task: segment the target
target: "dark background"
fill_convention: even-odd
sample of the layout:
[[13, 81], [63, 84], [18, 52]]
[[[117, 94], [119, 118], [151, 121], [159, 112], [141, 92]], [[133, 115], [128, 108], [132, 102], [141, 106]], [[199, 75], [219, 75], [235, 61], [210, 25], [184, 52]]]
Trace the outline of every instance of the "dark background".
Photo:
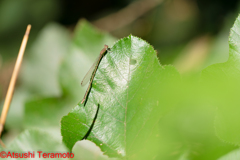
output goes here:
[[[128, 35], [131, 33], [148, 41], [156, 48], [162, 48], [162, 49], [183, 44], [198, 36], [205, 34], [215, 35], [220, 32], [230, 14], [232, 21], [237, 17], [239, 2], [236, 0], [229, 1], [225, 0], [165, 0], [159, 5], [150, 10], [125, 27], [110, 32], [115, 36], [120, 38]], [[33, 28], [31, 34], [30, 45], [40, 30], [49, 22], [58, 22], [72, 30], [80, 18], [84, 18], [92, 22], [106, 16], [116, 12], [136, 1], [132, 0], [90, 0], [86, 1], [72, 0], [71, 1], [65, 0], [37, 0], [33, 1], [29, 0], [23, 0], [19, 1], [13, 0], [0, 0], [0, 53], [4, 60], [11, 58], [17, 54], [18, 47], [27, 24], [32, 24]]]
[[[223, 62], [227, 60], [228, 52], [227, 44], [229, 31], [240, 10], [238, 0], [229, 1], [225, 0], [163, 0], [158, 4], [149, 9], [129, 23], [117, 28], [116, 23], [123, 21], [133, 14], [143, 10], [152, 2], [157, 2], [157, 0], [89, 0], [85, 1], [73, 0], [37, 0], [33, 1], [29, 0], [0, 0], [0, 83], [3, 76], [8, 78], [11, 74], [13, 65], [17, 55], [21, 41], [27, 25], [31, 23], [32, 27], [27, 49], [29, 49], [42, 29], [49, 23], [57, 23], [63, 26], [72, 32], [80, 18], [86, 19], [101, 30], [105, 31], [118, 38], [122, 38], [131, 34], [142, 38], [150, 43], [157, 50], [159, 59], [162, 64], [171, 64], [175, 65], [177, 69], [184, 72], [190, 68], [203, 68], [211, 64], [219, 62]], [[143, 2], [142, 7], [136, 7], [131, 9], [131, 13], [112, 18], [106, 18], [138, 2]], [[105, 17], [107, 21], [102, 21]], [[191, 57], [196, 57], [193, 61]], [[189, 62], [192, 64], [188, 67]], [[100, 20], [100, 23], [95, 23]]]

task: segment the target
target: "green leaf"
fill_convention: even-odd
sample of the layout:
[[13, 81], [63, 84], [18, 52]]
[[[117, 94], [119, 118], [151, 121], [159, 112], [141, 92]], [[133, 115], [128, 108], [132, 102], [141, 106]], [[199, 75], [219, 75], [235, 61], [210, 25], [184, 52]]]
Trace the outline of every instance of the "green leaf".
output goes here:
[[11, 105], [10, 106], [6, 122], [5, 126], [8, 128], [14, 128], [15, 132], [17, 130], [21, 131], [23, 126], [24, 112], [24, 104], [27, 98], [31, 96], [29, 92], [24, 88], [22, 87], [18, 87], [14, 92], [14, 94]]
[[44, 28], [37, 40], [32, 47], [24, 61], [21, 72], [20, 77], [23, 86], [30, 91], [38, 95], [47, 96], [60, 96], [62, 91], [58, 82], [58, 71], [62, 60], [64, 56], [67, 52], [69, 48], [69, 33], [65, 29], [58, 25], [54, 24], [50, 24]]
[[[30, 50], [28, 50], [24, 58], [22, 68], [19, 77], [21, 86], [16, 89], [9, 112], [6, 123], [6, 128], [12, 127], [15, 131], [19, 130], [21, 131], [23, 127], [22, 124], [24, 118], [29, 119], [27, 118], [32, 117], [29, 123], [38, 122], [37, 124], [41, 123], [41, 121], [35, 121], [33, 116], [36, 112], [32, 114], [28, 110], [24, 117], [24, 106], [26, 101], [37, 95], [46, 96], [60, 96], [62, 93], [58, 80], [58, 71], [63, 57], [67, 52], [69, 45], [69, 34], [66, 29], [56, 24], [53, 23], [46, 26], [40, 33]], [[58, 127], [60, 117], [65, 114], [61, 113], [63, 114], [54, 121], [58, 121]], [[37, 110], [36, 106], [40, 106], [38, 104], [34, 105], [33, 103], [34, 108]], [[57, 107], [55, 113], [58, 111]], [[43, 120], [45, 117], [43, 114]], [[29, 109], [32, 111], [34, 109]], [[43, 108], [39, 109], [42, 110]]]
[[60, 68], [59, 75], [60, 84], [65, 95], [75, 100], [75, 104], [79, 101], [79, 97], [82, 97], [84, 94], [87, 86], [83, 87], [80, 84], [84, 76], [88, 71], [88, 70], [92, 65], [98, 56], [101, 50], [104, 46], [106, 44], [110, 46], [117, 40], [107, 33], [99, 31], [90, 24], [85, 20], [80, 20], [75, 30], [73, 35], [74, 35], [71, 47], [68, 54], [65, 56]]
[[[24, 114], [24, 127], [31, 128], [45, 128], [54, 127], [58, 130], [61, 117], [71, 108], [65, 103], [71, 104], [75, 104], [61, 97], [62, 93], [58, 78], [58, 73], [59, 69], [64, 57], [67, 53], [69, 49], [70, 43], [69, 34], [66, 29], [56, 24], [49, 24], [42, 30], [38, 38], [32, 47], [27, 56], [25, 62], [24, 60], [22, 71], [20, 75], [20, 78], [22, 82], [22, 86], [28, 93], [28, 97], [22, 100], [21, 104], [25, 105]], [[37, 94], [38, 98], [35, 98]]]
[[219, 77], [229, 79], [227, 78], [232, 78], [239, 79], [240, 77], [240, 51], [240, 44], [238, 43], [240, 39], [240, 27], [239, 29], [240, 23], [240, 16], [238, 16], [232, 28], [231, 28], [229, 40], [229, 57], [228, 61], [224, 63], [220, 63], [212, 65], [208, 67], [202, 71], [202, 75], [205, 79], [205, 77], [216, 79]]
[[[106, 156], [104, 156], [99, 147], [98, 147], [93, 143], [87, 140], [83, 140], [83, 141], [76, 143], [74, 147], [73, 148], [72, 152], [74, 153], [74, 158], [77, 160], [77, 159], [90, 160], [106, 160], [110, 159]], [[115, 159], [111, 159], [112, 160], [117, 160]]]
[[232, 151], [229, 153], [225, 155], [218, 159], [219, 160], [239, 160], [240, 158], [240, 150], [239, 149], [235, 149], [237, 150]]
[[[35, 80], [27, 85], [34, 86], [33, 88], [39, 87], [39, 91], [37, 88], [35, 92], [41, 95], [42, 91], [49, 92], [43, 97], [33, 98], [27, 101], [25, 107], [24, 127], [31, 128], [37, 128], [46, 129], [53, 128], [58, 129], [61, 117], [65, 114], [79, 101], [79, 97], [83, 96], [85, 89], [80, 86], [81, 79], [83, 78], [84, 72], [80, 73], [85, 69], [78, 70], [81, 68], [92, 65], [93, 61], [89, 55], [81, 50], [81, 43], [76, 44], [73, 40], [68, 52], [69, 41], [68, 43], [67, 33], [63, 34], [66, 31], [55, 25], [49, 25], [44, 31], [33, 49], [34, 53], [35, 54], [28, 58], [30, 64], [34, 63], [33, 69], [29, 65], [27, 71], [34, 69], [36, 73], [29, 72], [28, 74], [38, 75], [45, 79], [43, 82], [43, 79], [39, 85], [37, 79], [36, 81], [37, 76], [29, 77], [24, 79], [31, 80]], [[95, 37], [98, 37], [96, 43], [103, 44], [105, 43], [105, 41], [110, 43], [114, 38], [107, 34], [100, 32], [94, 28], [86, 21], [81, 21], [74, 34], [80, 36], [79, 40], [83, 40], [90, 43]], [[40, 66], [42, 66], [43, 71], [41, 73], [37, 73]], [[95, 58], [99, 55], [99, 51], [91, 54], [96, 56]], [[59, 97], [44, 97], [46, 96], [53, 95]], [[47, 43], [48, 40], [51, 40], [55, 43]], [[56, 57], [54, 61], [48, 57]], [[54, 48], [50, 47], [49, 44], [54, 44]], [[90, 50], [98, 46], [92, 47], [88, 46]], [[61, 88], [57, 85], [59, 80]], [[64, 94], [61, 96], [62, 89]], [[45, 51], [44, 54], [39, 51]], [[51, 92], [47, 90], [51, 88]], [[45, 63], [43, 67], [43, 62]], [[85, 50], [87, 52], [86, 47]]]
[[97, 52], [98, 54], [105, 44], [111, 46], [116, 39], [108, 33], [100, 31], [93, 27], [90, 23], [83, 19], [79, 21], [74, 32], [73, 43], [75, 45], [81, 49], [86, 55], [94, 58], [94, 60]]
[[216, 132], [219, 138], [224, 141], [236, 145], [240, 145], [240, 141], [239, 137], [240, 131], [240, 124], [238, 123], [240, 120], [239, 116], [240, 112], [239, 105], [239, 93], [240, 85], [239, 87], [240, 73], [240, 43], [239, 45], [240, 37], [240, 16], [238, 16], [230, 32], [229, 43], [229, 58], [227, 62], [213, 65], [206, 68], [202, 73], [202, 79], [209, 83], [212, 83], [212, 85], [216, 85], [216, 83], [221, 84], [218, 88], [211, 88], [219, 91], [219, 92], [210, 96], [217, 98], [215, 104], [218, 108], [215, 123]]
[[[166, 98], [168, 102], [172, 96], [172, 98], [175, 102], [177, 100], [177, 104], [175, 108], [170, 112], [159, 120], [159, 139], [161, 145], [158, 150], [159, 150], [159, 154], [157, 159], [176, 159], [184, 153], [187, 153], [186, 158], [193, 159], [199, 159], [209, 160], [216, 159], [228, 152], [237, 147], [223, 142], [216, 136], [214, 127], [215, 115], [216, 109], [212, 101], [215, 97], [208, 98], [211, 95], [207, 87], [198, 83], [192, 84], [191, 85], [185, 81], [186, 84], [181, 86], [181, 85], [175, 86], [176, 89], [170, 90], [174, 93], [178, 93], [178, 95], [173, 95], [167, 98]], [[175, 97], [179, 97], [179, 99], [175, 98]]]
[[74, 104], [72, 103], [66, 99], [62, 98], [39, 98], [37, 99], [32, 99], [26, 102], [25, 107], [25, 112], [24, 123], [25, 127], [30, 128], [43, 128], [47, 129], [54, 128], [59, 129], [59, 126], [61, 118], [70, 108], [69, 104]]
[[[63, 140], [70, 150], [76, 142], [84, 138], [92, 125], [94, 117], [98, 111], [97, 117], [92, 129], [87, 137], [87, 139], [94, 142], [106, 154], [111, 157], [129, 157], [134, 158], [136, 153], [143, 152], [149, 142], [148, 138], [152, 135], [156, 135], [157, 131], [156, 125], [161, 114], [154, 112], [160, 105], [157, 97], [160, 95], [152, 93], [152, 89], [156, 88], [156, 91], [160, 90], [163, 85], [168, 81], [172, 79], [177, 79], [180, 77], [174, 67], [170, 66], [161, 66], [156, 56], [155, 50], [147, 43], [139, 38], [132, 36], [118, 40], [107, 54], [102, 59], [97, 71], [93, 82], [91, 91], [88, 98], [86, 106], [79, 104], [66, 116], [63, 117], [61, 122], [62, 124], [61, 129]], [[157, 141], [155, 136], [150, 139]], [[152, 154], [152, 158], [157, 155]], [[100, 106], [98, 110], [98, 104]]]
[[[38, 130], [34, 130], [30, 129], [32, 130], [26, 130], [17, 137], [14, 140], [5, 150], [5, 152], [15, 152], [20, 153], [31, 152], [35, 151], [35, 158], [38, 156], [37, 151], [41, 151], [44, 153], [50, 153], [55, 152], [60, 153], [64, 153], [68, 152], [66, 148], [63, 144], [61, 144], [59, 140], [55, 138], [56, 137], [52, 135], [46, 132], [45, 132]], [[43, 159], [45, 158], [41, 158], [39, 159]]]

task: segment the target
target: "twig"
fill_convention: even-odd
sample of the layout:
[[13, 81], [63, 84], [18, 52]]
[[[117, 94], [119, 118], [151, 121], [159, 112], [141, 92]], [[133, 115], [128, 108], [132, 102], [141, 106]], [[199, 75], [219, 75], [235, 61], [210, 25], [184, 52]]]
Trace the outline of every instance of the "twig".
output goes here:
[[125, 8], [115, 13], [100, 19], [93, 22], [93, 24], [99, 28], [109, 32], [114, 31], [123, 27], [131, 23], [138, 18], [157, 6], [162, 3], [163, 0], [142, 0], [140, 1], [136, 1], [129, 5]]
[[0, 138], [0, 144], [3, 148], [7, 148], [6, 147], [2, 140]]
[[2, 56], [0, 54], [0, 70], [2, 66]]
[[6, 119], [9, 108], [12, 98], [16, 81], [16, 79], [17, 79], [21, 64], [24, 53], [28, 39], [31, 27], [31, 25], [28, 25], [24, 36], [22, 42], [18, 55], [15, 65], [12, 75], [9, 85], [5, 100], [2, 111], [0, 119], [0, 136], [1, 136]]

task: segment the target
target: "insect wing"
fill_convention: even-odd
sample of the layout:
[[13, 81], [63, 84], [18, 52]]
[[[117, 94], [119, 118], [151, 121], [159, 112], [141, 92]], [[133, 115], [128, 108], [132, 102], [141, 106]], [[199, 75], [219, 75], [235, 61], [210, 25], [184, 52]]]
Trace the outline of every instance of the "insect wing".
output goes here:
[[81, 85], [82, 87], [86, 85], [89, 81], [95, 68], [98, 61], [99, 57], [98, 57], [93, 64], [87, 73], [84, 77], [81, 83]]

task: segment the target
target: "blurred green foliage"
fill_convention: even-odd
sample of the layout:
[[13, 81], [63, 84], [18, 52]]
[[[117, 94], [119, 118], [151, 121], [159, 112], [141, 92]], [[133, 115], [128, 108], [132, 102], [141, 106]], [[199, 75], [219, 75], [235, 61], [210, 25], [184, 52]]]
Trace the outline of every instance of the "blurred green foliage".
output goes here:
[[[56, 0], [49, 1], [47, 0], [34, 1], [28, 0], [17, 1], [13, 0], [0, 0], [0, 24], [1, 22], [0, 29], [0, 53], [5, 61], [6, 60], [17, 54], [20, 43], [25, 29], [28, 24], [34, 26], [31, 32], [31, 38], [35, 39], [34, 38], [39, 31], [45, 24], [56, 19], [60, 11], [60, 7]], [[32, 41], [30, 38], [30, 45]]]

